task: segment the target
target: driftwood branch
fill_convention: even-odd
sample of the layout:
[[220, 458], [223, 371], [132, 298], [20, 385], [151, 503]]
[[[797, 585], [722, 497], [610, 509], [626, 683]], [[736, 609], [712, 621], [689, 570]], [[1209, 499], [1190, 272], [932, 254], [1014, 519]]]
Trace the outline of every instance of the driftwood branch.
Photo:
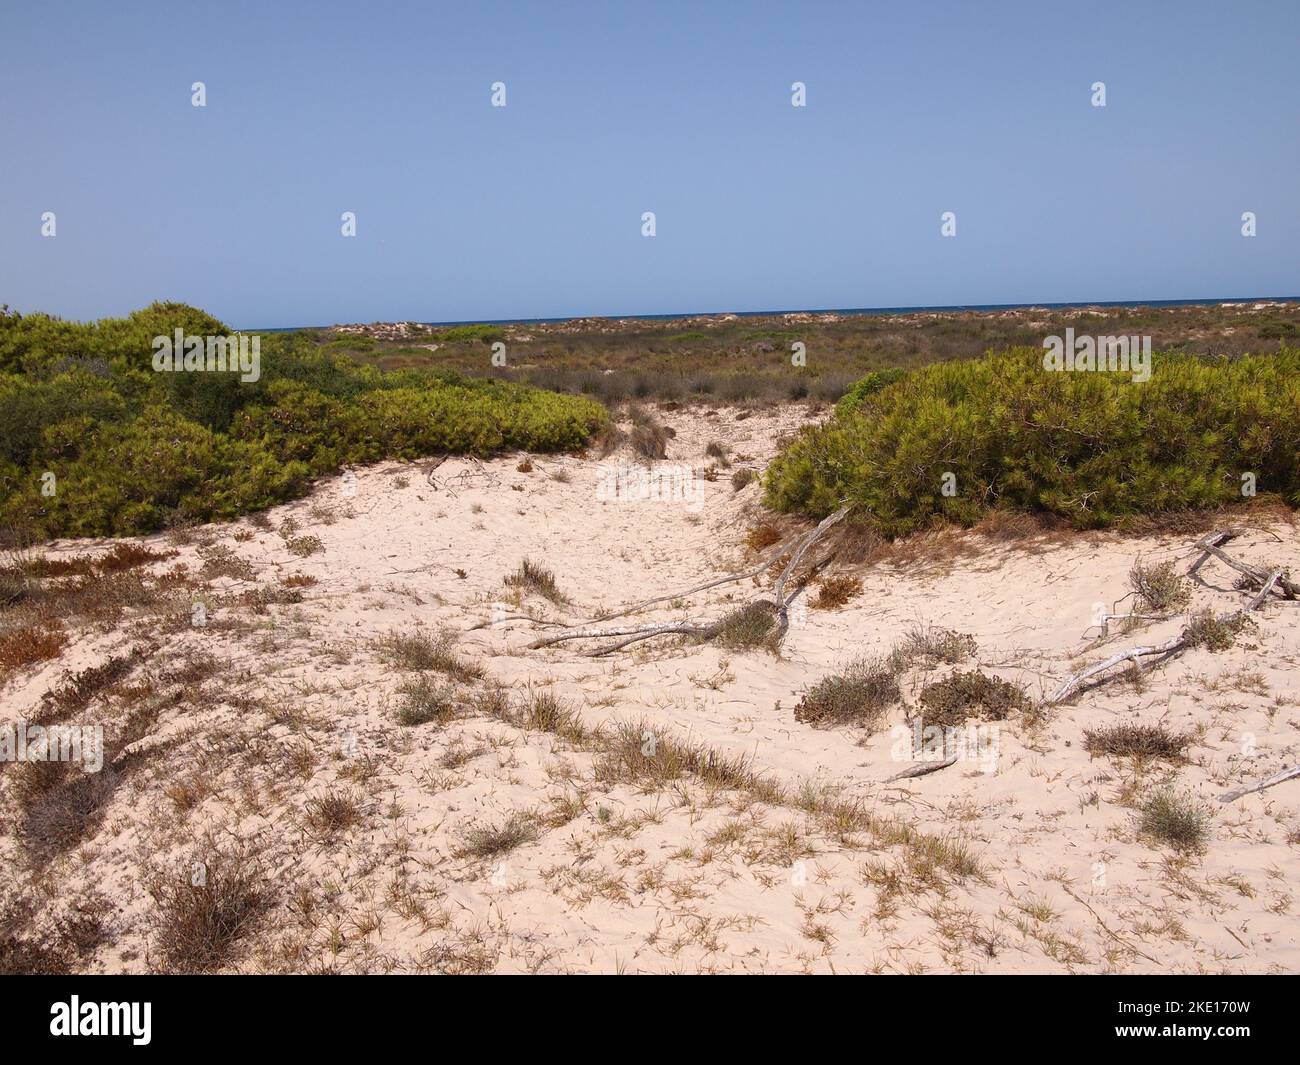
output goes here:
[[890, 777], [884, 782], [888, 783], [909, 778], [920, 777], [944, 769], [956, 763], [959, 755], [955, 754], [942, 761], [924, 761]]
[[1185, 629], [1180, 635], [1160, 645], [1129, 648], [1074, 674], [1059, 686], [1048, 699], [1049, 704], [1059, 703], [1070, 697], [1086, 686], [1089, 680], [1106, 672], [1120, 663], [1131, 662], [1140, 669], [1142, 665], [1142, 659], [1154, 656], [1171, 656], [1184, 650], [1190, 641]]
[[[1242, 562], [1230, 556], [1220, 547], [1238, 534], [1233, 530], [1218, 530], [1209, 534], [1195, 545], [1199, 555], [1189, 568], [1188, 575], [1193, 577], [1210, 558], [1216, 558], [1250, 578], [1260, 588], [1243, 609], [1218, 616], [1220, 623], [1232, 624], [1260, 607], [1273, 591], [1287, 599], [1295, 598], [1291, 591], [1300, 589], [1286, 578], [1280, 568], [1269, 571]], [[1047, 698], [1048, 705], [1059, 703], [1076, 694], [1095, 680], [1095, 684], [1105, 683], [1115, 677], [1109, 671], [1120, 663], [1131, 662], [1134, 668], [1141, 669], [1144, 664], [1158, 664], [1178, 655], [1193, 644], [1190, 623], [1176, 636], [1161, 644], [1129, 648], [1071, 675]]]
[[[1202, 553], [1187, 571], [1189, 576], [1196, 577], [1202, 566], [1213, 556], [1238, 572], [1249, 578], [1254, 585], [1261, 585], [1270, 578], [1270, 572], [1260, 567], [1244, 563], [1230, 556], [1222, 549], [1222, 545], [1239, 536], [1241, 531], [1234, 529], [1226, 529], [1213, 531], [1196, 544], [1196, 549]], [[1279, 574], [1276, 584], [1280, 596], [1288, 600], [1300, 599], [1300, 585]]]
[[1220, 802], [1230, 802], [1249, 794], [1267, 789], [1292, 778], [1300, 777], [1300, 764], [1273, 775], [1253, 785], [1232, 790], [1220, 796]]
[[753, 568], [740, 573], [729, 575], [697, 585], [687, 589], [636, 603], [617, 612], [599, 616], [594, 622], [613, 620], [636, 612], [650, 606], [685, 598], [693, 594], [729, 583], [737, 582], [758, 575], [771, 567], [780, 557], [779, 552]]
[[[580, 626], [555, 635], [538, 639], [527, 646], [534, 650], [574, 640], [620, 638], [583, 653], [589, 657], [599, 657], [622, 649], [639, 641], [665, 635], [684, 635], [703, 640], [712, 639], [722, 631], [727, 617], [706, 621], [682, 621], [602, 626], [597, 623], [623, 617], [646, 607], [761, 574], [772, 566], [780, 556], [778, 552], [759, 565], [743, 572], [704, 582], [682, 592], [658, 597], [635, 604], [621, 611], [596, 619], [596, 623]], [[791, 550], [791, 554], [776, 581], [771, 598], [756, 596], [743, 606], [764, 607], [773, 614], [775, 621], [770, 640], [774, 646], [779, 644], [788, 628], [788, 609], [802, 589], [802, 584], [787, 595], [785, 589], [813, 545], [848, 514], [850, 507], [844, 506], [821, 521], [816, 527], [799, 537]], [[814, 573], [829, 562], [829, 555], [809, 571]]]

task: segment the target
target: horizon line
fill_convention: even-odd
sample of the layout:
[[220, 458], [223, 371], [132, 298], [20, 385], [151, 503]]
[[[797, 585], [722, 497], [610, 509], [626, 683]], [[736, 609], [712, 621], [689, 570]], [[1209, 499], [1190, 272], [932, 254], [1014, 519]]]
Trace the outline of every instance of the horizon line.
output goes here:
[[406, 322], [438, 328], [468, 325], [510, 325], [549, 324], [591, 319], [610, 321], [669, 321], [693, 318], [714, 318], [730, 315], [738, 317], [766, 317], [793, 314], [836, 314], [846, 316], [866, 316], [931, 312], [945, 312], [1083, 308], [1091, 307], [1204, 306], [1259, 302], [1287, 303], [1300, 301], [1300, 295], [1285, 296], [1233, 296], [1178, 299], [1101, 300], [991, 304], [961, 304], [841, 308], [836, 307], [775, 309], [752, 311], [722, 310], [632, 314], [579, 314], [544, 317], [477, 318], [456, 320], [428, 321], [413, 319], [393, 319], [370, 322], [335, 322], [330, 325], [306, 324], [287, 326], [235, 327], [241, 332], [286, 332], [307, 329], [327, 329], [342, 325], [367, 324], [388, 324]]

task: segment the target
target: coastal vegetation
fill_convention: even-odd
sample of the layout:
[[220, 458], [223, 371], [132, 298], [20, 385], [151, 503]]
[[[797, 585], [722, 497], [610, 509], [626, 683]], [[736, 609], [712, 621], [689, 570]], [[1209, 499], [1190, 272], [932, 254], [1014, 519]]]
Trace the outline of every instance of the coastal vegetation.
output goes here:
[[771, 507], [819, 519], [846, 505], [883, 535], [893, 537], [947, 523], [971, 525], [995, 510], [1042, 512], [1080, 529], [1114, 526], [1136, 516], [1218, 507], [1269, 493], [1300, 506], [1300, 349], [1286, 347], [1270, 355], [1221, 358], [1157, 351], [1149, 382], [1112, 372], [1048, 372], [1040, 348], [1019, 348], [978, 359], [940, 363], [916, 369], [881, 387], [879, 374], [852, 390], [829, 421], [806, 429], [777, 456], [765, 475], [765, 500]]
[[182, 304], [160, 302], [123, 318], [76, 324], [39, 314], [0, 313], [0, 528], [23, 538], [141, 534], [179, 523], [230, 518], [302, 495], [313, 477], [335, 472], [345, 465], [447, 453], [485, 455], [512, 449], [547, 452], [580, 449], [607, 421], [604, 407], [589, 399], [559, 395], [504, 381], [469, 378], [448, 370], [416, 368], [387, 372], [322, 347], [302, 332], [260, 336], [260, 362], [254, 374], [226, 371], [155, 372], [155, 337], [228, 337], [233, 331], [206, 313]]

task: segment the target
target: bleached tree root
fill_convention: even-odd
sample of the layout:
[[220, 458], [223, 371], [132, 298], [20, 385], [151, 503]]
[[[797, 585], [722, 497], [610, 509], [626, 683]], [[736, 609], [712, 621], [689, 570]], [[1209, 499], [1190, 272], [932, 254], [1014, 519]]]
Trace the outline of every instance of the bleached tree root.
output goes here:
[[[530, 649], [538, 649], [570, 641], [624, 637], [583, 653], [589, 657], [598, 657], [615, 652], [640, 641], [664, 635], [686, 635], [706, 642], [722, 632], [726, 616], [708, 621], [685, 621], [605, 626], [595, 624], [577, 627], [555, 635], [539, 639], [528, 645]], [[812, 546], [849, 513], [850, 507], [843, 506], [798, 539], [791, 549], [790, 557], [777, 579], [771, 597], [756, 596], [738, 608], [763, 607], [770, 609], [775, 619], [773, 630], [768, 639], [772, 646], [778, 646], [788, 629], [788, 610], [802, 588], [802, 584], [787, 595], [785, 589]], [[596, 619], [597, 623], [623, 617], [649, 606], [686, 597], [694, 593], [759, 575], [769, 569], [779, 557], [779, 553], [752, 569], [696, 585], [684, 591], [665, 595], [633, 605], [619, 612]], [[828, 562], [828, 557], [811, 568], [814, 573]]]

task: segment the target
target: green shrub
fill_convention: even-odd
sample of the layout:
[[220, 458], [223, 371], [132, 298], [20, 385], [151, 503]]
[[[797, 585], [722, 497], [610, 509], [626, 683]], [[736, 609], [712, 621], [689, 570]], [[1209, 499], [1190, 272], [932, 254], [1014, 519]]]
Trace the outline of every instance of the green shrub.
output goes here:
[[[246, 383], [235, 373], [154, 373], [153, 338], [182, 329], [188, 336], [231, 335], [231, 329], [198, 309], [175, 303], [156, 303], [127, 317], [85, 324], [0, 310], [0, 527], [40, 537], [122, 535], [149, 533], [175, 521], [224, 519], [267, 507], [304, 493], [312, 477], [335, 472], [343, 465], [442, 453], [549, 452], [581, 449], [608, 419], [603, 407], [592, 401], [492, 379], [470, 380], [445, 372], [406, 370], [390, 374], [320, 349], [307, 334], [269, 334], [261, 338], [260, 378]], [[54, 474], [53, 494], [42, 494], [44, 474]]]
[[[1040, 349], [1022, 348], [972, 361], [933, 364], [865, 396], [856, 408], [850, 403], [826, 424], [806, 430], [782, 451], [764, 477], [768, 505], [821, 518], [850, 501], [885, 535], [896, 536], [947, 522], [971, 525], [992, 507], [1057, 514], [1078, 528], [1108, 527], [1132, 516], [1222, 505], [1241, 500], [1242, 473], [1254, 473], [1258, 492], [1280, 493], [1293, 505], [1300, 504], [1300, 348], [1227, 361], [1170, 353], [1154, 355], [1151, 379], [1140, 384], [1121, 372], [1046, 372]], [[956, 495], [942, 494], [947, 472], [955, 476]]]
[[902, 368], [894, 367], [869, 373], [854, 384], [852, 388], [839, 399], [835, 409], [837, 415], [846, 415], [857, 411], [869, 397], [874, 395], [887, 386], [903, 379], [908, 371]]
[[502, 327], [485, 324], [472, 324], [449, 328], [438, 334], [437, 339], [442, 342], [451, 343], [469, 341], [478, 341], [489, 343], [504, 339], [505, 331]]

